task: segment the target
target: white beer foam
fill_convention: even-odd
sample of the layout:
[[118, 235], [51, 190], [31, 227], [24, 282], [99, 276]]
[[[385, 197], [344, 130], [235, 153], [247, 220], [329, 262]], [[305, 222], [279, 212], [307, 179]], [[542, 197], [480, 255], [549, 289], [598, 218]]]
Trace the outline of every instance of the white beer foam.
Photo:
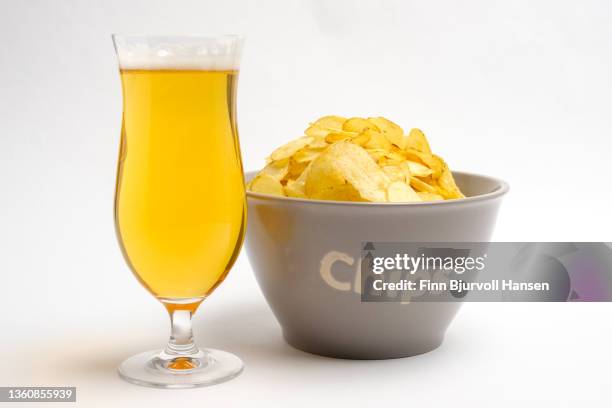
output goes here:
[[193, 37], [177, 38], [115, 37], [115, 45], [121, 69], [136, 69], [159, 70], [163, 69], [180, 70], [238, 70], [241, 53], [242, 39], [237, 37], [203, 38]]
[[172, 69], [179, 70], [183, 69], [200, 70], [239, 70], [239, 64], [232, 56], [179, 56], [175, 55], [168, 57], [161, 57], [141, 55], [126, 55], [119, 57], [119, 65], [121, 69], [144, 69], [153, 70]]

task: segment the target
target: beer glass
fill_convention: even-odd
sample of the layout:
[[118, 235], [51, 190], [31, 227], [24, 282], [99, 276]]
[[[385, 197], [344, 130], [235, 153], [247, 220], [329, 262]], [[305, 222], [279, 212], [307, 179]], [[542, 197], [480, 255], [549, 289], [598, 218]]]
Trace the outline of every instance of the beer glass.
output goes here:
[[238, 36], [207, 37], [197, 36], [132, 36], [112, 35], [119, 63], [123, 97], [123, 118], [115, 200], [115, 225], [121, 249], [128, 265], [141, 284], [163, 304], [170, 315], [171, 333], [166, 349], [142, 353], [127, 359], [118, 367], [121, 378], [136, 384], [164, 388], [182, 388], [209, 385], [233, 378], [241, 372], [243, 365], [238, 357], [220, 350], [198, 348], [192, 337], [192, 317], [203, 300], [223, 281], [239, 253], [245, 232], [246, 214], [244, 183], [236, 122], [236, 93], [242, 38]]

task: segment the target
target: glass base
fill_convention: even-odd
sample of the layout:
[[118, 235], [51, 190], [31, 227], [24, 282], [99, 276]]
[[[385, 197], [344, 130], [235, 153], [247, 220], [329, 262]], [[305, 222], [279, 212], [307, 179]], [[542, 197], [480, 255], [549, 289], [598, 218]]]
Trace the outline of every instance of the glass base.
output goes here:
[[172, 360], [165, 359], [166, 354], [161, 350], [150, 351], [138, 354], [129, 358], [122, 362], [118, 369], [119, 376], [126, 381], [138, 385], [159, 388], [189, 388], [200, 387], [222, 383], [238, 376], [243, 370], [243, 363], [237, 356], [224, 351], [213, 349], [201, 349], [197, 358], [176, 358]]

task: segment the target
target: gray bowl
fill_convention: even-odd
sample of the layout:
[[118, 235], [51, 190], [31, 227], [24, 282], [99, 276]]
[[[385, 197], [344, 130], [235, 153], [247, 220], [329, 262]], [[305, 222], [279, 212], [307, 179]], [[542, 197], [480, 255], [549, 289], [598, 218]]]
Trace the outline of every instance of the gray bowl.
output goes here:
[[[333, 357], [357, 359], [382, 359], [412, 356], [433, 350], [441, 344], [448, 326], [461, 306], [460, 302], [434, 302], [388, 303], [361, 302], [360, 281], [357, 275], [362, 242], [477, 242], [490, 240], [502, 198], [508, 190], [508, 185], [501, 180], [474, 174], [454, 172], [456, 182], [468, 198], [457, 200], [422, 203], [360, 203], [293, 199], [248, 192], [248, 220], [246, 248], [250, 263], [265, 297], [282, 328], [284, 338], [291, 346], [307, 352]], [[333, 264], [333, 282], [327, 277]], [[249, 179], [255, 174], [249, 173], [245, 176]]]

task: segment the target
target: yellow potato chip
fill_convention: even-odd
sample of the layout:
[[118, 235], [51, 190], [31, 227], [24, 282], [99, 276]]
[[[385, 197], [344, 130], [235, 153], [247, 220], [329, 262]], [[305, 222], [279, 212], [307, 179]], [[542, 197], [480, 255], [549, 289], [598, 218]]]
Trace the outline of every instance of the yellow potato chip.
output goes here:
[[401, 181], [393, 181], [387, 188], [387, 198], [389, 202], [417, 202], [422, 201], [419, 195], [409, 186], [405, 183]]
[[402, 149], [405, 147], [406, 141], [403, 134], [404, 134], [403, 130], [400, 126], [389, 120], [385, 118], [381, 117], [374, 117], [366, 119], [371, 123], [374, 124], [387, 139], [393, 144]]
[[298, 198], [306, 198], [305, 189], [305, 183], [302, 181], [292, 180], [288, 180], [286, 185], [284, 186], [284, 190], [285, 194], [289, 197]]
[[392, 182], [393, 181], [400, 181], [405, 182], [406, 180], [405, 173], [401, 168], [399, 165], [386, 165], [388, 166], [383, 166], [382, 169]]
[[312, 160], [311, 162], [307, 164], [307, 166], [301, 171], [301, 175], [300, 173], [295, 180], [296, 181], [304, 185], [304, 191], [305, 189], [305, 184], [309, 173], [312, 166]]
[[397, 165], [401, 164], [402, 161], [400, 160], [390, 158], [385, 155], [383, 157], [379, 158], [377, 162], [379, 166], [384, 167], [384, 166]]
[[404, 177], [404, 181], [407, 183], [411, 182], [410, 181], [410, 177], [412, 176], [412, 173], [407, 161], [405, 161], [401, 163], [401, 164], [397, 166], [402, 172]]
[[281, 181], [287, 174], [289, 170], [289, 165], [290, 159], [286, 158], [281, 160], [271, 162], [267, 165], [263, 169], [260, 174], [266, 174], [279, 181]]
[[402, 162], [406, 160], [406, 157], [404, 153], [400, 150], [394, 150], [392, 147], [392, 150], [391, 150], [386, 153], [386, 157], [387, 157], [391, 160], [396, 160], [394, 161]]
[[444, 196], [435, 193], [425, 192], [417, 192], [422, 201], [437, 201], [444, 200]]
[[310, 163], [304, 162], [298, 162], [294, 160], [290, 160], [288, 173], [286, 177], [287, 178], [291, 179], [295, 179], [299, 177], [305, 170], [309, 164]]
[[350, 196], [353, 201], [356, 193], [363, 200], [375, 202], [386, 202], [386, 190], [389, 180], [385, 174], [376, 164], [364, 149], [349, 142], [338, 142], [328, 148], [312, 162], [306, 181], [305, 191], [308, 198], [325, 199], [345, 199]]
[[325, 138], [326, 142], [331, 144], [336, 142], [345, 140], [350, 139], [355, 136], [359, 134], [355, 132], [341, 131], [333, 131], [328, 134]]
[[[315, 149], [324, 148], [328, 146], [328, 144], [325, 140], [325, 136], [312, 136], [312, 141], [308, 142], [308, 147]], [[325, 134], [329, 134], [329, 132]]]
[[273, 152], [272, 153], [269, 158], [271, 161], [275, 161], [284, 159], [290, 157], [298, 151], [313, 141], [312, 137], [306, 136], [294, 140], [280, 147]]
[[296, 161], [298, 163], [310, 162], [311, 161], [319, 155], [323, 150], [324, 149], [314, 149], [310, 148], [306, 147], [308, 148], [304, 148], [297, 152], [292, 156], [292, 160]]
[[251, 182], [251, 191], [258, 193], [270, 194], [271, 195], [284, 196], [284, 190], [282, 185], [280, 181], [269, 175], [264, 173], [261, 173], [254, 178]]
[[411, 148], [425, 153], [432, 153], [427, 139], [423, 132], [419, 129], [413, 128], [405, 139], [405, 149]]
[[419, 192], [438, 193], [438, 192], [437, 188], [433, 185], [431, 185], [420, 179], [416, 177], [411, 177], [410, 180], [410, 184], [415, 190]]
[[371, 138], [371, 134], [368, 132], [363, 132], [359, 134], [358, 135], [351, 138], [351, 142], [360, 146], [364, 146]]
[[426, 136], [419, 129], [413, 128], [406, 136], [399, 125], [383, 117], [360, 118], [355, 116], [349, 119], [332, 115], [319, 118], [304, 131], [305, 135], [278, 148], [267, 158], [267, 165], [246, 186], [247, 190], [291, 197], [354, 201], [390, 202], [431, 201], [464, 197], [454, 180], [449, 168], [442, 158], [432, 153]]
[[391, 142], [381, 133], [374, 130], [368, 129], [363, 133], [369, 134], [370, 138], [364, 145], [365, 148], [372, 149], [382, 149], [386, 151], [390, 151], [392, 146]]
[[333, 130], [329, 129], [322, 128], [316, 125], [310, 125], [304, 132], [306, 136], [317, 137], [321, 137], [323, 138]]
[[346, 131], [361, 133], [368, 129], [379, 132], [379, 130], [377, 126], [367, 120], [362, 118], [355, 117], [347, 120], [343, 125], [342, 129]]
[[427, 177], [431, 175], [433, 173], [431, 169], [420, 163], [412, 161], [407, 161], [405, 162], [409, 169], [411, 175], [418, 177]]
[[464, 196], [461, 192], [457, 186], [451, 173], [445, 162], [444, 167], [442, 173], [438, 179], [438, 184], [440, 188], [440, 193], [447, 199], [452, 199], [463, 198]]
[[416, 150], [416, 149], [409, 148], [405, 150], [407, 159], [413, 161], [420, 162], [432, 170], [432, 174], [434, 178], [438, 178], [442, 172], [444, 162], [436, 155]]
[[379, 159], [385, 156], [386, 152], [387, 151], [383, 149], [371, 148], [366, 148], [366, 150], [368, 153], [373, 159], [374, 160], [378, 162]]
[[335, 130], [343, 130], [343, 125], [346, 120], [347, 119], [339, 116], [330, 115], [322, 117], [315, 121], [312, 125], [316, 125], [317, 127], [326, 129]]
[[350, 201], [354, 202], [367, 201], [362, 198], [360, 194], [352, 185], [346, 183], [344, 184], [331, 184], [322, 186], [317, 189], [317, 194], [306, 197], [316, 199], [322, 200], [343, 201]]

